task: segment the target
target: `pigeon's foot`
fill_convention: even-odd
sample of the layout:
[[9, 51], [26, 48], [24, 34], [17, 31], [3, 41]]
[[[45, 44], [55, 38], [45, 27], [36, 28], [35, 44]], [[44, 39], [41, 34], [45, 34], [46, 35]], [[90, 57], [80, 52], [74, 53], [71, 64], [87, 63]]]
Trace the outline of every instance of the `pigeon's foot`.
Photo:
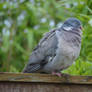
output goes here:
[[52, 72], [52, 75], [58, 75], [56, 76], [61, 77], [63, 75], [59, 72]]
[[52, 72], [52, 75], [55, 75], [59, 77], [67, 77], [71, 75], [59, 72]]

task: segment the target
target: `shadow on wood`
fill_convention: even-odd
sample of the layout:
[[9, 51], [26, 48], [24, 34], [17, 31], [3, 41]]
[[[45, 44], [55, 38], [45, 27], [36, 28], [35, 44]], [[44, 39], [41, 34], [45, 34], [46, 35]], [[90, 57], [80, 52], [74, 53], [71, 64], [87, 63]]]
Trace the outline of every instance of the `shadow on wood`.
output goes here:
[[25, 73], [26, 74], [20, 73], [22, 74], [6, 73], [0, 73], [0, 92], [82, 92], [80, 91], [87, 92], [92, 92], [92, 76], [62, 76], [61, 78], [53, 75], [47, 74], [34, 74], [36, 73], [31, 74]]

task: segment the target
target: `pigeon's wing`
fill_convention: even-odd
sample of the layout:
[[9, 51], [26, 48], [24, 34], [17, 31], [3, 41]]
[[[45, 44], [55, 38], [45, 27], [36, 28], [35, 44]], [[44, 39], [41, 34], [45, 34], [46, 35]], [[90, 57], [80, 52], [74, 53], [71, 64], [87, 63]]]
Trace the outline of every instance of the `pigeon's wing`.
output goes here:
[[37, 46], [33, 51], [30, 57], [30, 59], [27, 65], [24, 69], [23, 72], [26, 73], [38, 72], [43, 68], [46, 63], [50, 62], [55, 55], [56, 54], [56, 50], [58, 41], [57, 42], [56, 32], [55, 31], [57, 30], [53, 30], [45, 34], [43, 38], [42, 38]]

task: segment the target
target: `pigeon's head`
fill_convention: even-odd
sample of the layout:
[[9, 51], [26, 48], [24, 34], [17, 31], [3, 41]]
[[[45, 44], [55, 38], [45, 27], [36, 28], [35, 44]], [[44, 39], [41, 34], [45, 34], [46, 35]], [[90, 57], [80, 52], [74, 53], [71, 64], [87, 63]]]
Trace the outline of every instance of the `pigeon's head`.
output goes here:
[[80, 20], [79, 20], [76, 18], [70, 18], [66, 20], [62, 26], [64, 30], [69, 31], [73, 29], [83, 30], [82, 29], [82, 28]]

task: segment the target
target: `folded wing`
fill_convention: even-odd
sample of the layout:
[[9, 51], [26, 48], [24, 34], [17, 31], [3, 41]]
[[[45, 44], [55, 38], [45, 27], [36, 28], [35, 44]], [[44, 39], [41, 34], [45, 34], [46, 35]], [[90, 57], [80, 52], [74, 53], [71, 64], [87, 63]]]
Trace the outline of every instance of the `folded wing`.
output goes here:
[[56, 54], [57, 45], [58, 43], [56, 35], [56, 30], [53, 30], [49, 32], [44, 35], [44, 36], [40, 41], [36, 47], [33, 51], [31, 55], [28, 63], [24, 69], [23, 72], [26, 73], [41, 72], [45, 64], [47, 64], [49, 61], [50, 63], [55, 56]]

